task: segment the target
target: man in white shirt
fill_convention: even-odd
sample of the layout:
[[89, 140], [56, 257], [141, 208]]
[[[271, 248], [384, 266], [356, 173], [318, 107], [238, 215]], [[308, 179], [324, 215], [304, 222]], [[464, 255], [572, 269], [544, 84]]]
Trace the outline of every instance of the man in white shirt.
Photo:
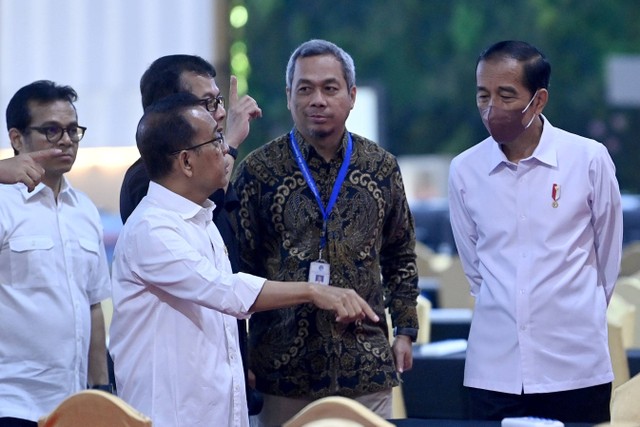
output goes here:
[[613, 375], [608, 351], [606, 311], [619, 270], [622, 236], [622, 217], [620, 195], [613, 162], [603, 144], [554, 128], [542, 113], [547, 102], [550, 64], [536, 48], [524, 42], [506, 41], [497, 43], [481, 54], [477, 64], [477, 105], [483, 121], [491, 136], [458, 156], [452, 161], [449, 180], [450, 215], [456, 243], [475, 302], [467, 353], [464, 384], [469, 388], [472, 418], [499, 419], [509, 416], [536, 416], [560, 419], [565, 422], [601, 422], [609, 419], [609, 404]]
[[102, 227], [97, 209], [88, 197], [72, 188], [64, 176], [71, 168], [75, 160], [79, 143], [86, 129], [79, 125], [74, 103], [78, 96], [70, 86], [59, 86], [49, 81], [38, 81], [21, 88], [10, 100], [6, 113], [10, 142], [17, 156], [35, 156], [44, 171], [40, 178], [33, 174], [28, 182], [0, 186], [0, 318], [0, 423], [3, 427], [36, 426], [37, 419], [49, 412], [68, 396], [89, 386], [108, 384], [104, 322], [100, 301], [109, 296], [109, 275], [103, 240]]
[[214, 191], [227, 185], [229, 163], [225, 159], [228, 149], [214, 119], [192, 93], [182, 93], [169, 96], [148, 107], [138, 126], [136, 140], [151, 181], [148, 192], [124, 225], [114, 253], [113, 276], [114, 313], [110, 333], [118, 394], [140, 411], [151, 417], [155, 427], [248, 426], [243, 370], [238, 345], [237, 317], [247, 317], [252, 312], [309, 303], [336, 313], [336, 321], [348, 322], [368, 317], [374, 321], [379, 320], [369, 305], [353, 291], [301, 282], [276, 282], [243, 273], [233, 274], [222, 238], [212, 221], [212, 211], [216, 205], [207, 198]]

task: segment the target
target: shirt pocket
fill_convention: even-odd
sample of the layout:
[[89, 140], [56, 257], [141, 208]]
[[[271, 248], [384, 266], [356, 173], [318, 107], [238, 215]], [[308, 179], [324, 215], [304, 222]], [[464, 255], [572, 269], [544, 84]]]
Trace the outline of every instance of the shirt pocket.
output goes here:
[[13, 287], [18, 288], [31, 288], [46, 287], [53, 283], [57, 282], [56, 277], [51, 280], [47, 280], [47, 272], [50, 272], [49, 264], [55, 261], [50, 258], [54, 244], [53, 240], [48, 236], [25, 236], [12, 239], [8, 242], [11, 252], [11, 274]]
[[75, 259], [76, 273], [79, 274], [78, 279], [87, 283], [91, 281], [97, 269], [98, 269], [100, 252], [99, 249], [99, 243], [85, 238], [79, 238], [78, 242], [80, 250], [77, 254], [77, 258]]

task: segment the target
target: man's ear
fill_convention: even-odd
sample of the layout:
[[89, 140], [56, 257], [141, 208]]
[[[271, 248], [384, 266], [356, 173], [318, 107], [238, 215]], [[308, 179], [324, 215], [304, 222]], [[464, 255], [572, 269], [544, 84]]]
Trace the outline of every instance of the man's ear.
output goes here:
[[15, 128], [11, 128], [9, 131], [9, 135], [10, 143], [15, 152], [20, 153], [24, 152], [24, 136], [19, 130]]
[[355, 105], [357, 89], [356, 86], [353, 86], [349, 92], [351, 103], [350, 109], [353, 109]]
[[177, 166], [182, 173], [190, 178], [193, 174], [193, 170], [190, 161], [190, 156], [188, 151], [184, 150], [178, 154], [177, 162]]
[[542, 88], [538, 90], [538, 93], [537, 100], [533, 100], [536, 105], [534, 110], [537, 114], [541, 114], [545, 107], [548, 101], [548, 98], [549, 94], [547, 90], [547, 89]]

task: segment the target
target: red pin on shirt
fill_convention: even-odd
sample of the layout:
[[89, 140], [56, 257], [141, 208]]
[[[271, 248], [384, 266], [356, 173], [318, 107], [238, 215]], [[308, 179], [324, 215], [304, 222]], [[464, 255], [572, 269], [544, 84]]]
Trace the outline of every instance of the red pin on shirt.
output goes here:
[[553, 200], [552, 207], [557, 209], [558, 205], [558, 201], [560, 197], [560, 185], [555, 183], [552, 186], [552, 193], [551, 195]]

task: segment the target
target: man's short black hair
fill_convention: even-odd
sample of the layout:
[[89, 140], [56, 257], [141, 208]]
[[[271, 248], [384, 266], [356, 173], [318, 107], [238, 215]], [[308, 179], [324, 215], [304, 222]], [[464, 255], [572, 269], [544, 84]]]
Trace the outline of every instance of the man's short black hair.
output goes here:
[[14, 128], [24, 132], [31, 123], [32, 118], [29, 106], [29, 102], [34, 101], [40, 103], [48, 103], [60, 100], [67, 101], [75, 108], [74, 104], [78, 97], [76, 91], [70, 86], [62, 86], [48, 80], [39, 80], [23, 87], [16, 92], [9, 102], [6, 111], [6, 116], [7, 130]]
[[550, 81], [551, 67], [544, 54], [536, 48], [528, 43], [521, 41], [516, 41], [508, 40], [496, 43], [488, 48], [480, 54], [476, 66], [482, 61], [486, 61], [499, 60], [505, 58], [512, 58], [523, 63], [523, 83], [532, 95], [540, 88], [548, 89]]
[[141, 78], [140, 83], [140, 89], [143, 109], [145, 109], [153, 103], [158, 101], [166, 96], [180, 92], [189, 92], [188, 88], [183, 87], [181, 80], [182, 73], [187, 72], [193, 72], [199, 75], [206, 76], [213, 78], [217, 75], [213, 66], [203, 58], [194, 55], [176, 54], [161, 57], [154, 61], [144, 73]]

